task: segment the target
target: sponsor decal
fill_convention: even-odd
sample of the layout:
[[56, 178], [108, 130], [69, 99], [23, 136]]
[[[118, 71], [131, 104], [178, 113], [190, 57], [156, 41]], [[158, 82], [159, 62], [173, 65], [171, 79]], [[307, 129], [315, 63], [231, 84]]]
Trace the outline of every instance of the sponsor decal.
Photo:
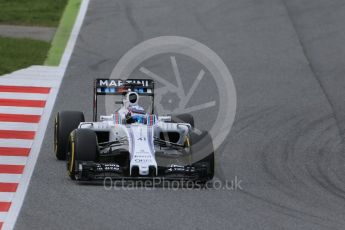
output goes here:
[[132, 83], [139, 84], [144, 87], [151, 87], [152, 85], [152, 81], [150, 80], [132, 79], [128, 79], [124, 81], [120, 79], [100, 79], [98, 80], [97, 81], [97, 87], [120, 87], [124, 85], [124, 83]]

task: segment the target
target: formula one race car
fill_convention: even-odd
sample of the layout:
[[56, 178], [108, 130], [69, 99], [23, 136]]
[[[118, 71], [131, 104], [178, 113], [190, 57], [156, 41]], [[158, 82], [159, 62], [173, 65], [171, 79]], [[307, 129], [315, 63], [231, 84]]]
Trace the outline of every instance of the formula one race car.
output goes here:
[[[193, 117], [188, 114], [183, 114], [167, 116], [158, 116], [154, 114], [154, 82], [150, 80], [129, 79], [125, 80], [115, 79], [96, 79], [94, 85], [94, 99], [93, 122], [84, 122], [84, 113], [75, 111], [63, 111], [58, 113], [55, 118], [54, 149], [56, 156], [59, 160], [67, 160], [68, 173], [71, 178], [82, 181], [89, 180], [101, 180], [106, 178], [119, 179], [153, 179], [199, 181], [204, 183], [214, 177], [214, 151], [211, 137], [207, 132], [195, 131]], [[114, 104], [121, 106], [114, 113], [107, 116], [100, 116], [99, 122], [97, 115], [97, 98], [101, 95], [106, 96], [121, 97], [121, 101], [114, 100]], [[139, 103], [139, 97], [149, 99], [150, 114]]]

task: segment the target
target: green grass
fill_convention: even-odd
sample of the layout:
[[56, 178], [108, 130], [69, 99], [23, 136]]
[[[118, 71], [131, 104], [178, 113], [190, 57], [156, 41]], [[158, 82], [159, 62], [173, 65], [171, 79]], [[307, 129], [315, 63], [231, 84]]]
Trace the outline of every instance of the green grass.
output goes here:
[[21, 39], [0, 37], [0, 75], [12, 72], [19, 69], [34, 65], [43, 65], [55, 66], [59, 65], [61, 58], [63, 54], [72, 30], [76, 18], [79, 11], [81, 0], [0, 0], [0, 24], [34, 25], [45, 26], [58, 26], [58, 28], [54, 38], [51, 44], [46, 42], [29, 39]]
[[19, 69], [27, 67], [33, 65], [42, 65], [45, 59], [50, 46], [50, 44], [46, 42], [28, 39], [20, 39], [14, 38], [0, 37], [0, 75], [12, 72]]
[[52, 43], [51, 49], [49, 50], [48, 57], [44, 64], [50, 66], [55, 66], [59, 65], [61, 58], [63, 54], [69, 38], [76, 18], [78, 14], [81, 2], [81, 0], [69, 0], [61, 19], [60, 23]]
[[59, 21], [68, 0], [0, 0], [0, 24], [28, 25], [46, 26], [55, 27], [58, 25]]

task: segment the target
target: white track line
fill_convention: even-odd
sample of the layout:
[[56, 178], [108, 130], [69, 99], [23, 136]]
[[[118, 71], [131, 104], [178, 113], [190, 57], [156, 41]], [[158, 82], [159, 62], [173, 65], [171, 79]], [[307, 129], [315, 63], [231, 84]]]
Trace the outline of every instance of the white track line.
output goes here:
[[0, 106], [0, 114], [17, 114], [34, 115], [42, 115], [43, 111], [43, 108], [24, 107], [20, 107], [6, 106]]
[[[14, 192], [0, 192], [0, 203], [1, 201], [4, 202], [11, 202], [12, 199], [14, 195]], [[3, 215], [6, 213], [4, 212], [0, 212], [0, 220], [1, 218], [1, 214]]]
[[4, 92], [0, 92], [0, 98], [3, 99], [11, 99], [28, 100], [46, 100], [48, 96], [47, 94], [43, 94], [29, 93], [14, 93]]
[[19, 183], [22, 175], [20, 174], [10, 174], [0, 173], [0, 182], [7, 183]]
[[60, 63], [60, 67], [63, 68], [63, 75], [66, 70], [76, 43], [77, 41], [78, 36], [88, 8], [89, 2], [89, 0], [83, 0], [80, 6], [79, 12], [77, 17], [73, 28], [68, 42], [66, 46], [65, 51], [61, 59]]
[[38, 124], [34, 123], [30, 123], [12, 122], [0, 122], [0, 130], [8, 130], [25, 131], [37, 131], [38, 127]]
[[26, 140], [10, 139], [6, 139], [0, 138], [0, 147], [5, 147], [22, 148], [31, 148], [33, 141], [31, 140]]
[[0, 156], [0, 162], [1, 164], [10, 165], [25, 165], [27, 161], [27, 157], [19, 156]]

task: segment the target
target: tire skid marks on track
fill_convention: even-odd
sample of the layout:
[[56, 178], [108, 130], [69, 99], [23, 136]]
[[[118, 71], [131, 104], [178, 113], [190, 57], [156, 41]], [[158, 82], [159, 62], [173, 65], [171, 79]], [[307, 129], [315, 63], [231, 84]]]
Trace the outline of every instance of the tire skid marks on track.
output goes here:
[[30, 152], [40, 121], [42, 115], [50, 92], [50, 87], [13, 86], [12, 86], [0, 84], [0, 230], [5, 222], [9, 210], [23, 174], [27, 161], [30, 156]]

